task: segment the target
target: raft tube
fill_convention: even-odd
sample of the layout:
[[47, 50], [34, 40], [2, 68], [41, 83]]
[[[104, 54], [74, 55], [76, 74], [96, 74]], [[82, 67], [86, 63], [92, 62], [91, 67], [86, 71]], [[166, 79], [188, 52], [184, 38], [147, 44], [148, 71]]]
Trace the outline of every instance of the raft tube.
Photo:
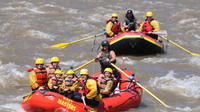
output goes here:
[[[142, 90], [138, 85], [133, 82], [129, 81], [129, 80], [125, 75], [121, 74], [121, 79], [119, 83], [119, 87], [120, 91], [107, 98], [103, 98], [100, 102], [99, 106], [97, 107], [92, 107], [88, 105], [84, 108], [85, 107], [83, 103], [74, 101], [60, 94], [54, 92], [46, 91], [36, 91], [32, 93], [29, 95], [25, 96], [22, 102], [22, 108], [27, 112], [118, 112], [127, 110], [131, 108], [135, 108], [139, 106], [141, 102], [142, 94]], [[129, 70], [124, 70], [126, 69], [122, 70], [129, 75], [130, 75], [134, 74]], [[97, 73], [93, 76], [97, 76], [101, 73]]]
[[123, 32], [118, 35], [114, 37], [108, 39], [109, 42], [111, 46], [111, 49], [113, 49], [117, 55], [144, 55], [149, 54], [164, 53], [164, 45], [162, 41], [155, 40], [155, 39], [149, 36], [139, 32]]

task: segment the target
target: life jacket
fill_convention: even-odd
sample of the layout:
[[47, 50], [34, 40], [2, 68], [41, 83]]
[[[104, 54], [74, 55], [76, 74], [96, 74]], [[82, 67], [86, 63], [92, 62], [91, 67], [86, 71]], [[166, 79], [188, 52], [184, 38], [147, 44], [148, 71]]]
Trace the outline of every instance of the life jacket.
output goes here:
[[106, 21], [106, 25], [107, 24], [110, 22], [114, 23], [113, 24], [112, 29], [111, 27], [111, 31], [115, 33], [116, 34], [118, 34], [121, 30], [121, 26], [119, 22], [118, 21], [117, 19], [116, 22], [114, 22], [110, 19]]
[[[46, 68], [44, 68], [41, 70], [37, 68], [33, 67], [35, 68], [32, 68], [28, 69], [29, 72], [34, 71], [36, 75], [37, 81], [35, 82], [37, 82], [39, 86], [46, 86], [48, 81], [47, 72]], [[32, 69], [32, 70], [31, 71], [31, 69]]]
[[103, 74], [102, 76], [99, 77], [101, 77], [100, 80], [98, 80], [100, 83], [100, 85], [99, 85], [101, 89], [104, 89], [107, 84], [108, 81], [113, 81], [113, 78], [111, 76], [107, 81], [106, 78]]
[[145, 20], [143, 25], [142, 28], [142, 32], [150, 32], [154, 30], [153, 26], [149, 23], [151, 23], [151, 21], [155, 20], [153, 19], [149, 20]]
[[79, 92], [83, 92], [84, 94], [88, 94], [89, 92], [89, 90], [86, 86], [86, 81], [82, 80], [79, 80], [79, 83], [82, 88]]

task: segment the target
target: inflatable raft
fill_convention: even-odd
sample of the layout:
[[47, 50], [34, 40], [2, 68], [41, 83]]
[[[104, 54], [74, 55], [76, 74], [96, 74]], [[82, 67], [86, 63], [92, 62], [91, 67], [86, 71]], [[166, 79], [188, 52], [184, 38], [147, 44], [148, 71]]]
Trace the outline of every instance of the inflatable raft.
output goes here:
[[161, 42], [149, 36], [139, 32], [123, 32], [116, 36], [108, 39], [109, 43], [110, 41], [111, 48], [115, 51], [117, 55], [141, 55], [150, 54], [163, 53], [164, 51], [164, 44]]
[[[127, 110], [131, 108], [135, 108], [139, 106], [141, 102], [142, 94], [142, 89], [137, 85], [133, 82], [129, 81], [127, 77], [122, 74], [121, 75], [121, 79], [119, 83], [119, 89], [118, 93], [115, 93], [111, 96], [107, 98], [103, 98], [100, 103], [98, 107], [92, 107], [88, 105], [84, 108], [85, 107], [83, 103], [74, 101], [60, 94], [54, 92], [46, 91], [36, 91], [27, 96], [23, 98], [22, 105], [23, 109], [27, 112], [118, 112]], [[122, 70], [129, 75], [130, 75], [134, 74], [129, 70], [124, 70], [126, 69]], [[97, 76], [101, 73], [97, 73], [93, 76]]]

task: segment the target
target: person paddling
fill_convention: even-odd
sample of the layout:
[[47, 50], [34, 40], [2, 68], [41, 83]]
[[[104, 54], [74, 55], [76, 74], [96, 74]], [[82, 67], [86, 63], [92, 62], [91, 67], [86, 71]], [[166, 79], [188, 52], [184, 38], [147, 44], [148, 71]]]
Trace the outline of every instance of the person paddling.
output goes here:
[[31, 87], [32, 91], [38, 90], [39, 88], [39, 90], [43, 89], [47, 89], [48, 88], [47, 85], [48, 80], [47, 71], [45, 67], [44, 66], [44, 59], [42, 58], [37, 58], [35, 61], [35, 67], [31, 68], [28, 69], [29, 75], [29, 83]]
[[116, 63], [116, 55], [114, 51], [110, 49], [110, 45], [108, 41], [107, 40], [103, 40], [101, 44], [102, 47], [101, 52], [99, 52], [95, 60], [95, 62], [98, 62], [99, 60], [101, 67], [101, 72], [103, 73], [105, 68], [109, 67], [112, 68], [114, 68], [109, 64], [112, 63]]
[[132, 10], [130, 9], [128, 10], [127, 10], [124, 21], [123, 26], [123, 28], [127, 31], [135, 31], [136, 29], [137, 24], [137, 20], [134, 15]]
[[113, 13], [110, 19], [106, 21], [106, 30], [107, 38], [110, 38], [116, 35], [123, 30], [121, 30], [121, 25], [119, 21], [118, 20], [118, 14], [117, 13]]
[[138, 32], [142, 32], [157, 40], [158, 39], [158, 35], [153, 33], [156, 32], [160, 30], [159, 22], [155, 19], [153, 17], [153, 12], [149, 11], [147, 12], [146, 13], [146, 18], [144, 22], [140, 25], [139, 29], [137, 29]]
[[[84, 100], [85, 100], [87, 105], [96, 106], [98, 106], [99, 102], [99, 101], [101, 98], [99, 93], [98, 86], [96, 80], [95, 80], [91, 78], [90, 77], [87, 69], [81, 69], [80, 71], [80, 75], [81, 75], [79, 79], [79, 92], [77, 93], [75, 93], [74, 100], [81, 102]], [[85, 97], [85, 99], [81, 99], [82, 95], [86, 96]]]

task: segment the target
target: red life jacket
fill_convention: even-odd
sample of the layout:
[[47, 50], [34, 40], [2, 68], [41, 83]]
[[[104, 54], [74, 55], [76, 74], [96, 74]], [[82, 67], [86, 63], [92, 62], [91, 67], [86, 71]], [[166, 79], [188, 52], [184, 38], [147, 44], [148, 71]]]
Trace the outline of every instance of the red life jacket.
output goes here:
[[153, 26], [150, 24], [153, 19], [149, 21], [147, 20], [145, 21], [142, 27], [142, 32], [152, 32], [153, 30]]
[[44, 68], [41, 70], [37, 68], [32, 68], [28, 69], [28, 72], [34, 71], [36, 75], [37, 81], [36, 81], [39, 85], [40, 86], [46, 86], [48, 81], [47, 71], [46, 68]]
[[118, 23], [118, 19], [116, 22], [114, 22], [110, 19], [106, 21], [106, 25], [107, 24], [110, 22], [114, 23], [113, 24], [112, 29], [111, 27], [111, 31], [115, 33], [116, 34], [120, 32], [121, 30], [120, 26], [121, 26], [119, 22]]
[[82, 88], [82, 89], [78, 91], [81, 93], [88, 94], [89, 92], [89, 90], [86, 86], [86, 82], [83, 81], [85, 80], [80, 80], [79, 82]]

